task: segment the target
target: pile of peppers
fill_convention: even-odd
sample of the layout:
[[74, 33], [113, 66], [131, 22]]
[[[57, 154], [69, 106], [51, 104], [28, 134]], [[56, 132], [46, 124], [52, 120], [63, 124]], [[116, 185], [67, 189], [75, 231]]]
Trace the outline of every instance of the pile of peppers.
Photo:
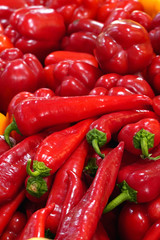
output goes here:
[[0, 0], [0, 180], [0, 240], [33, 240], [38, 239], [73, 240], [160, 240], [160, 234], [160, 73], [160, 11], [158, 1], [127, 0]]

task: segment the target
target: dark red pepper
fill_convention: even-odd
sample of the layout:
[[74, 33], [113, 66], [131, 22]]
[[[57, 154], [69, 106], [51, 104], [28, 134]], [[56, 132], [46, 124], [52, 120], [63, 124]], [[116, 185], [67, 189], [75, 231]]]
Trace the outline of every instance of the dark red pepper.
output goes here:
[[[3, 135], [0, 135], [0, 155], [9, 150], [10, 148], [10, 147], [5, 140]], [[16, 143], [15, 139], [14, 139], [10, 137], [10, 142], [11, 140], [13, 147]]]
[[[15, 110], [14, 115], [15, 121], [18, 128], [22, 135], [26, 136], [31, 135], [42, 130], [42, 129], [50, 127], [57, 124], [65, 123], [69, 123], [79, 121], [88, 118], [116, 111], [136, 109], [145, 109], [151, 107], [152, 101], [147, 95], [136, 95], [124, 96], [93, 96], [89, 95], [85, 96], [65, 97], [56, 97], [49, 99], [40, 98], [36, 99], [25, 100], [20, 103]], [[6, 138], [10, 133], [13, 129], [10, 124], [6, 129], [5, 134]]]
[[153, 59], [151, 63], [147, 68], [147, 80], [149, 84], [150, 84], [156, 95], [160, 94], [160, 69], [159, 71], [160, 67], [160, 56], [158, 55], [156, 55]]
[[107, 202], [109, 197], [113, 190], [121, 161], [122, 156], [123, 152], [123, 143], [120, 143], [117, 147], [108, 154], [102, 162], [91, 185], [87, 191], [76, 206], [71, 209], [64, 219], [57, 235], [56, 236], [56, 240], [63, 239], [63, 240], [70, 239], [75, 239], [86, 238], [90, 239], [93, 235], [96, 229], [98, 223], [100, 219], [104, 207]]

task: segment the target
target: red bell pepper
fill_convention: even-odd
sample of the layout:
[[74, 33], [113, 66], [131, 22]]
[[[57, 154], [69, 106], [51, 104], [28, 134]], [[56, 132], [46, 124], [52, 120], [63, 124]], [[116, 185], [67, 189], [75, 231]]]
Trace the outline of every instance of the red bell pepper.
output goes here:
[[[36, 99], [25, 100], [20, 103], [15, 110], [14, 115], [15, 121], [22, 135], [31, 135], [42, 130], [43, 129], [58, 124], [65, 123], [69, 123], [79, 121], [88, 118], [116, 111], [136, 109], [145, 109], [151, 107], [152, 101], [147, 95], [136, 95], [124, 96], [93, 96], [89, 95], [85, 96], [65, 97], [56, 97], [49, 99], [40, 98]], [[6, 140], [12, 129], [12, 125], [10, 125], [6, 129], [5, 134]]]
[[89, 95], [108, 95], [108, 90], [106, 88], [102, 87], [96, 87], [92, 89], [89, 93]]
[[124, 205], [120, 211], [120, 213], [118, 221], [118, 225], [120, 237], [124, 239], [125, 240], [138, 240], [145, 239], [144, 237], [148, 237], [146, 239], [158, 239], [157, 235], [155, 234], [158, 233], [159, 235], [159, 231], [155, 232], [157, 227], [157, 231], [159, 227], [157, 223], [159, 221], [160, 215], [159, 207], [160, 205], [160, 197], [158, 196], [157, 198], [150, 202], [141, 204], [127, 203]]
[[[89, 64], [85, 62], [79, 61], [60, 61], [59, 63], [55, 64], [55, 65], [52, 72], [52, 82], [50, 83], [51, 80], [49, 79], [48, 84], [49, 82], [48, 87], [52, 89], [55, 93], [56, 95], [63, 96], [76, 96], [87, 95], [89, 92], [94, 86], [97, 80], [101, 75], [101, 71], [96, 67]], [[50, 73], [47, 73], [48, 71], [50, 72], [50, 68], [46, 67], [44, 69], [46, 75], [49, 75], [49, 78], [50, 78]]]
[[85, 139], [75, 150], [60, 168], [57, 172], [54, 181], [46, 204], [47, 206], [52, 203], [55, 203], [55, 207], [51, 214], [48, 217], [46, 221], [46, 228], [49, 228], [55, 234], [59, 223], [61, 211], [68, 189], [68, 184], [69, 181], [67, 172], [70, 170], [75, 172], [74, 173], [80, 178], [81, 178], [82, 173], [86, 157], [88, 153], [88, 145]]
[[126, 88], [124, 87], [112, 87], [108, 92], [108, 96], [119, 96], [117, 95], [121, 96], [128, 95], [133, 95], [134, 93]]
[[62, 37], [64, 36], [66, 29], [65, 30], [64, 20], [62, 16], [54, 9], [49, 8], [42, 6], [30, 6], [18, 9], [11, 14], [10, 19], [10, 25], [18, 32], [19, 36], [17, 39], [15, 39], [14, 45], [18, 48], [24, 53], [28, 52], [33, 54], [37, 56], [39, 60], [43, 60], [50, 51], [56, 50]]
[[82, 238], [91, 239], [96, 229], [98, 223], [100, 219], [104, 207], [107, 202], [109, 197], [113, 190], [117, 176], [123, 153], [123, 148], [124, 146], [122, 142], [105, 157], [97, 171], [96, 175], [91, 185], [87, 191], [76, 206], [71, 209], [64, 219], [58, 233], [55, 238], [58, 240], [61, 239], [65, 240], [68, 239], [78, 239]]
[[[94, 54], [103, 72], [106, 73], [112, 72], [120, 74], [126, 74], [135, 73], [143, 70], [150, 64], [153, 57], [153, 51], [148, 32], [139, 24], [131, 20], [120, 20], [114, 21], [110, 24], [103, 28], [103, 30], [97, 38], [97, 42]], [[128, 31], [131, 33], [128, 35]]]
[[124, 141], [125, 143], [125, 149], [130, 152], [136, 155], [141, 155], [142, 158], [152, 158], [148, 151], [152, 151], [153, 148], [159, 145], [160, 141], [160, 124], [158, 120], [153, 118], [144, 118], [139, 121], [134, 123], [128, 124], [121, 129], [118, 135], [118, 140], [120, 141]]
[[153, 100], [153, 106], [152, 104], [154, 112], [159, 116], [160, 116], [160, 95], [158, 95], [154, 97]]
[[77, 52], [71, 51], [54, 51], [49, 54], [48, 55], [45, 59], [45, 64], [46, 66], [57, 63], [61, 61], [66, 61], [64, 60], [71, 61], [80, 61], [85, 62], [92, 65], [96, 67], [98, 67], [98, 63], [94, 56], [92, 54], [86, 53]]
[[131, 91], [132, 92], [138, 94], [146, 95], [150, 97], [151, 98], [153, 98], [155, 96], [154, 92], [149, 84], [146, 80], [141, 77], [134, 75], [124, 75], [126, 76], [122, 76], [116, 83], [116, 86], [119, 87], [124, 87]]
[[1, 86], [0, 91], [0, 100], [2, 104], [1, 105], [0, 110], [4, 112], [6, 112], [9, 103], [13, 97], [13, 96], [22, 91], [28, 91], [33, 92], [44, 85], [44, 71], [42, 66], [38, 59], [33, 55], [29, 53], [24, 55], [17, 49], [6, 49], [6, 51], [1, 53], [0, 56], [1, 67], [0, 76], [0, 82]]
[[39, 237], [37, 238], [43, 237], [41, 238], [45, 237], [45, 222], [47, 217], [54, 208], [54, 204], [52, 204], [44, 208], [40, 209], [33, 213], [29, 220], [28, 221], [20, 236], [19, 235], [19, 240], [25, 240], [34, 237]]
[[92, 54], [94, 53], [94, 49], [96, 46], [96, 42], [97, 36], [94, 34], [90, 32], [84, 32], [80, 31], [82, 32], [77, 32], [73, 33], [69, 36], [64, 36], [61, 43], [61, 49], [65, 51], [74, 51], [87, 53]]
[[121, 78], [121, 75], [114, 73], [110, 73], [108, 74], [102, 75], [96, 82], [95, 87], [103, 87], [107, 89], [108, 90], [111, 88], [116, 86], [117, 81]]
[[143, 240], [151, 240], [149, 239], [158, 240], [160, 237], [160, 219], [158, 219], [157, 222], [154, 223], [147, 231], [143, 238]]
[[11, 219], [13, 215], [16, 211], [22, 202], [25, 198], [25, 191], [24, 189], [22, 190], [16, 195], [14, 199], [11, 200], [11, 201], [0, 206], [0, 210], [1, 214], [0, 219], [0, 236], [1, 236], [4, 230], [8, 224]]
[[90, 32], [96, 35], [99, 35], [102, 30], [102, 29], [104, 25], [103, 23], [92, 19], [81, 18], [83, 19], [78, 19], [70, 23], [67, 28], [67, 33], [70, 34], [77, 32], [85, 31], [86, 32]]
[[159, 21], [160, 17], [159, 11], [153, 18], [151, 23], [151, 27], [149, 33], [149, 35], [152, 45], [153, 48], [155, 53], [158, 55], [160, 54], [159, 42], [160, 36], [160, 25]]
[[[99, 154], [103, 159], [104, 155], [101, 154], [99, 147], [103, 146], [110, 141], [113, 135], [119, 132], [122, 127], [122, 129], [127, 127], [125, 126], [130, 123], [131, 124], [135, 123], [140, 120], [146, 118], [158, 118], [154, 112], [150, 111], [138, 111], [134, 110], [132, 111], [121, 111], [108, 114], [102, 116], [94, 121], [90, 126], [90, 130], [87, 134], [87, 140], [94, 148], [97, 154]], [[122, 140], [125, 142], [125, 146], [126, 150], [129, 142], [130, 145], [129, 136], [131, 134], [131, 130], [129, 128], [127, 133], [125, 133], [126, 139], [123, 138], [125, 137], [120, 137], [120, 140], [124, 139]], [[159, 135], [158, 134], [155, 140], [155, 146], [159, 143], [158, 140]], [[155, 120], [157, 127], [160, 126], [159, 125], [158, 120]], [[157, 132], [158, 132], [160, 127], [158, 128], [157, 128]], [[152, 119], [151, 120], [150, 124], [152, 123]], [[154, 119], [153, 122], [154, 124]]]
[[26, 169], [27, 163], [28, 158], [29, 158], [33, 159], [35, 155], [37, 148], [43, 139], [45, 137], [41, 134], [37, 135], [34, 135], [24, 139], [24, 140], [17, 144], [9, 150], [1, 155], [0, 158], [0, 173], [1, 171], [0, 180], [0, 204], [6, 203], [8, 201], [12, 200], [14, 197], [16, 195], [23, 185], [26, 177], [27, 177]]
[[160, 94], [160, 69], [159, 71], [160, 63], [160, 56], [158, 55], [156, 55], [153, 59], [151, 63], [147, 68], [147, 80], [149, 84], [150, 84], [156, 95]]

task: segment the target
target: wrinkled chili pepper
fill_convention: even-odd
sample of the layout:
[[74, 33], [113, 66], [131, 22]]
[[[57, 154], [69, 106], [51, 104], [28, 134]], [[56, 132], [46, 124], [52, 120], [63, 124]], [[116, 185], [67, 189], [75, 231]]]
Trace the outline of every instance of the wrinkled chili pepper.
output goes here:
[[62, 166], [57, 172], [51, 189], [50, 192], [46, 205], [48, 206], [50, 204], [54, 202], [55, 203], [55, 207], [51, 214], [48, 217], [46, 221], [46, 227], [50, 229], [55, 234], [59, 223], [61, 211], [67, 193], [68, 187], [68, 180], [69, 182], [67, 171], [72, 170], [70, 171], [74, 171], [77, 176], [81, 177], [86, 157], [88, 153], [88, 145], [85, 139], [75, 150], [65, 162]]
[[128, 124], [123, 127], [120, 131], [118, 135], [118, 140], [120, 141], [124, 141], [125, 143], [125, 149], [130, 152], [137, 155], [141, 155], [142, 158], [149, 158], [153, 159], [149, 152], [150, 151], [155, 147], [159, 145], [160, 141], [160, 125], [158, 120], [153, 118], [145, 118], [143, 119], [142, 119], [137, 122]]
[[79, 121], [88, 118], [93, 117], [107, 113], [115, 111], [127, 110], [136, 109], [142, 109], [149, 108], [152, 104], [152, 100], [148, 97], [144, 95], [134, 95], [126, 96], [93, 96], [89, 95], [85, 96], [65, 97], [55, 97], [51, 99], [46, 99], [42, 98], [26, 100], [22, 101], [17, 107], [14, 114], [16, 125], [13, 124], [15, 129], [12, 128], [12, 124], [8, 126], [5, 131], [5, 137], [7, 138], [11, 131], [16, 129], [17, 126], [22, 135], [31, 135], [42, 130], [43, 129], [57, 124], [73, 122]]
[[5, 228], [11, 219], [13, 215], [20, 205], [25, 198], [25, 191], [24, 189], [22, 190], [16, 195], [14, 199], [13, 198], [10, 202], [6, 203], [5, 202], [2, 206], [1, 204], [0, 210], [1, 214], [0, 219], [0, 235], [2, 234]]
[[[103, 146], [111, 140], [113, 134], [118, 133], [120, 129], [130, 123], [135, 123], [140, 120], [144, 118], [154, 118], [158, 119], [155, 113], [151, 111], [147, 111], [143, 110], [141, 111], [133, 110], [131, 111], [121, 111], [108, 114], [106, 114], [95, 120], [90, 126], [90, 130], [87, 134], [87, 141], [93, 146], [95, 150], [100, 156], [104, 157], [104, 155], [101, 155], [100, 148], [98, 148]], [[127, 138], [125, 141], [126, 145], [128, 144], [129, 134], [125, 133]], [[158, 120], [156, 120], [157, 126], [158, 124]], [[160, 131], [158, 127], [157, 132]], [[156, 144], [154, 145], [158, 144], [158, 140]]]
[[44, 208], [40, 209], [33, 213], [29, 220], [28, 221], [19, 238], [19, 240], [25, 240], [34, 237], [39, 237], [37, 238], [44, 237], [45, 237], [45, 222], [47, 217], [53, 209], [54, 208], [54, 204], [52, 204]]
[[77, 205], [71, 209], [64, 219], [60, 229], [56, 237], [57, 240], [62, 239], [71, 239], [88, 238], [88, 239], [92, 237], [97, 226], [99, 220], [103, 211], [103, 209], [109, 197], [113, 190], [117, 176], [121, 160], [123, 153], [123, 148], [124, 146], [122, 141], [118, 146], [114, 149], [105, 157], [97, 171], [96, 175], [91, 185], [87, 191]]
[[[139, 24], [131, 20], [126, 19], [114, 21], [110, 24], [103, 28], [103, 31], [98, 35], [96, 47], [94, 51], [94, 54], [100, 66], [101, 70], [105, 73], [109, 73], [128, 74], [135, 73], [141, 71], [151, 63], [153, 56], [153, 51], [148, 32]], [[128, 35], [128, 31], [131, 33]]]
[[22, 91], [26, 91], [33, 92], [44, 85], [44, 71], [42, 66], [38, 59], [32, 54], [28, 53], [23, 55], [20, 51], [14, 48], [10, 49], [7, 49], [0, 53], [0, 62], [1, 67], [0, 76], [0, 82], [1, 86], [0, 91], [0, 100], [2, 104], [1, 105], [0, 110], [6, 114], [9, 103], [14, 96], [18, 93]]
[[1, 155], [0, 158], [0, 173], [1, 171], [0, 180], [0, 204], [5, 203], [8, 201], [12, 200], [17, 193], [23, 185], [24, 181], [27, 176], [26, 170], [27, 162], [28, 158], [29, 158], [33, 159], [35, 155], [37, 148], [43, 139], [45, 137], [41, 134], [37, 134], [39, 135], [34, 135], [24, 139], [24, 140], [17, 144], [9, 150]]

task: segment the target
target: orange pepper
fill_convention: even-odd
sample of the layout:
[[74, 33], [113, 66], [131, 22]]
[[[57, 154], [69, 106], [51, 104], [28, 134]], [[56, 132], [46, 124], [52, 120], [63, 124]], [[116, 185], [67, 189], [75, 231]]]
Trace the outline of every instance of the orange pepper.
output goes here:
[[3, 135], [4, 133], [5, 128], [6, 128], [9, 123], [9, 120], [6, 114], [6, 117], [4, 114], [0, 113], [0, 135]]
[[141, 2], [144, 8], [144, 11], [149, 14], [152, 18], [159, 12], [160, 12], [160, 0], [139, 0], [140, 4]]

